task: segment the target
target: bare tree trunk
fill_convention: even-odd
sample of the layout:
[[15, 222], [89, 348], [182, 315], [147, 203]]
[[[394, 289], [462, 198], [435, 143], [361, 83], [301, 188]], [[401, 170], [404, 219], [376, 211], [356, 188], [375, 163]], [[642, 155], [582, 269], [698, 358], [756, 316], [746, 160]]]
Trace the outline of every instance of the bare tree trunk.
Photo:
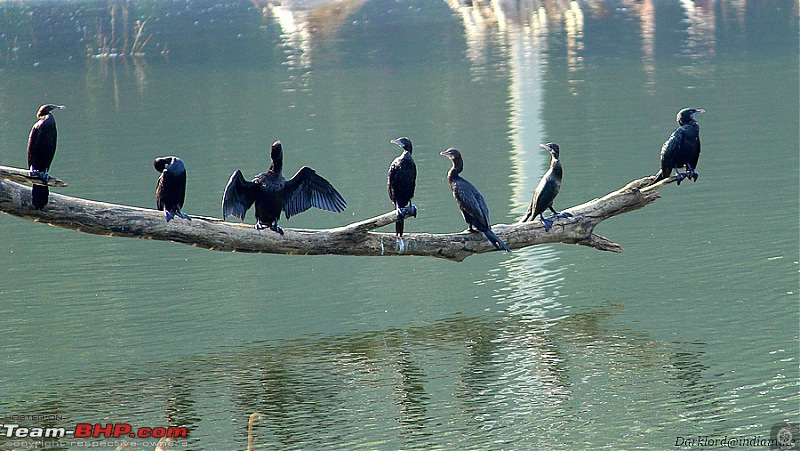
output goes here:
[[[37, 183], [26, 176], [28, 171], [0, 166], [0, 211], [25, 219], [91, 234], [177, 242], [211, 250], [241, 252], [307, 255], [389, 256], [394, 255], [426, 256], [461, 261], [470, 255], [496, 251], [481, 233], [462, 232], [445, 234], [408, 233], [398, 242], [393, 234], [373, 231], [399, 220], [396, 211], [337, 228], [316, 230], [284, 228], [285, 234], [280, 235], [268, 229], [256, 230], [252, 225], [225, 222], [217, 218], [193, 216], [191, 222], [177, 218], [167, 223], [162, 212], [156, 210], [94, 201], [51, 193], [49, 202], [43, 210], [34, 210], [31, 204], [30, 188], [4, 179], [10, 178], [27, 183]], [[606, 196], [563, 210], [573, 217], [556, 219], [551, 230], [547, 233], [540, 221], [493, 225], [492, 229], [512, 250], [547, 243], [563, 243], [584, 245], [600, 250], [618, 252], [623, 250], [620, 245], [593, 233], [594, 228], [606, 219], [644, 207], [660, 197], [657, 188], [675, 180], [674, 176], [651, 186], [654, 176], [633, 181]]]

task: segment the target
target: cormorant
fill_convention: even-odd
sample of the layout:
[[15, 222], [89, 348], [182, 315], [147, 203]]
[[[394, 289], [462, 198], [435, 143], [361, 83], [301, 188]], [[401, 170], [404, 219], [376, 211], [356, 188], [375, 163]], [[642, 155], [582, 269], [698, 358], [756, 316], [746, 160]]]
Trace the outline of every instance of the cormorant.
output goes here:
[[175, 215], [186, 220], [192, 220], [189, 216], [180, 211], [184, 204], [186, 184], [186, 171], [184, 163], [180, 158], [171, 156], [157, 158], [154, 162], [155, 170], [161, 173], [157, 183], [156, 192], [156, 199], [157, 209], [165, 212], [166, 221], [169, 222]]
[[[393, 160], [388, 170], [388, 195], [398, 212], [399, 220], [395, 223], [396, 237], [401, 239], [404, 229], [404, 218], [406, 214], [410, 214], [416, 217], [416, 210], [411, 203], [415, 191], [416, 171], [416, 166], [412, 156], [412, 143], [406, 136], [389, 141], [403, 148], [402, 154]], [[412, 207], [409, 213], [405, 208], [408, 206]]]
[[447, 178], [457, 204], [463, 216], [469, 227], [469, 232], [479, 231], [483, 233], [496, 249], [503, 249], [511, 251], [506, 245], [491, 229], [488, 208], [484, 198], [475, 186], [459, 175], [463, 169], [463, 160], [459, 151], [453, 147], [439, 154], [449, 158], [453, 165], [449, 171]]
[[553, 212], [555, 217], [571, 217], [572, 215], [566, 212], [558, 213], [552, 206], [555, 198], [559, 192], [561, 184], [563, 171], [559, 158], [560, 149], [557, 143], [540, 144], [539, 146], [550, 152], [551, 156], [550, 168], [543, 176], [535, 190], [530, 204], [524, 216], [520, 222], [533, 221], [538, 215], [544, 225], [546, 231], [549, 231], [552, 226], [553, 221], [549, 218], [544, 218], [543, 212], [548, 209]]
[[[699, 136], [699, 124], [693, 119], [696, 114], [706, 112], [702, 109], [686, 108], [679, 111], [677, 115], [678, 128], [676, 128], [668, 139], [662, 146], [661, 155], [661, 169], [656, 175], [655, 183], [670, 176], [672, 169], [676, 168], [678, 186], [684, 178], [691, 178], [695, 183], [699, 175], [696, 170], [701, 148]], [[680, 173], [677, 169], [685, 167], [685, 173]]]
[[282, 235], [284, 231], [276, 224], [283, 210], [286, 220], [313, 207], [333, 212], [342, 212], [346, 207], [346, 202], [330, 183], [309, 167], [303, 166], [291, 179], [286, 180], [282, 174], [283, 160], [282, 143], [276, 140], [271, 149], [272, 164], [267, 172], [259, 174], [250, 182], [245, 180], [240, 170], [233, 173], [225, 189], [222, 205], [224, 219], [231, 215], [244, 219], [247, 210], [255, 203], [256, 229], [268, 228]]
[[66, 108], [63, 105], [45, 104], [40, 107], [37, 113], [38, 120], [31, 129], [28, 142], [27, 155], [30, 176], [38, 177], [45, 185], [33, 184], [31, 193], [33, 209], [43, 209], [48, 201], [49, 189], [46, 185], [49, 179], [49, 168], [54, 158], [57, 144], [57, 135], [56, 122], [50, 111]]

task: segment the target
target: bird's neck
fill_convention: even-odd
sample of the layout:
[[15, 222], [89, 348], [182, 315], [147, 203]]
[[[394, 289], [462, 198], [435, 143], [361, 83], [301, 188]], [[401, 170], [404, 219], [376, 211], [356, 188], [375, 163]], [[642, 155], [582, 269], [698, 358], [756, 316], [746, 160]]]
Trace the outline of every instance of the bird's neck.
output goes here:
[[271, 165], [269, 169], [269, 172], [276, 173], [281, 173], [282, 169], [282, 158], [273, 158], [272, 161]]
[[452, 160], [453, 165], [450, 169], [448, 173], [448, 180], [451, 180], [459, 178], [459, 174], [463, 171], [463, 160], [459, 158]]

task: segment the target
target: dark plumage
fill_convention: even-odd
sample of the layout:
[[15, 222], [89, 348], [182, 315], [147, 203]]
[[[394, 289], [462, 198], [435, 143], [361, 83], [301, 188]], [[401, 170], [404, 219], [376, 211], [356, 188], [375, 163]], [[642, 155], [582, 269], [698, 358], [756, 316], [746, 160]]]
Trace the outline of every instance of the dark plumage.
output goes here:
[[[406, 136], [389, 141], [403, 148], [402, 154], [393, 160], [388, 170], [388, 194], [390, 199], [398, 210], [398, 214], [402, 219], [406, 214], [410, 214], [416, 217], [416, 211], [413, 207], [409, 213], [405, 207], [412, 206], [411, 202], [415, 192], [416, 170], [416, 166], [412, 156], [412, 143]], [[396, 234], [397, 238], [402, 237], [404, 229], [404, 220], [400, 219], [395, 224]]]
[[544, 218], [543, 212], [548, 209], [553, 212], [555, 217], [571, 217], [571, 214], [564, 212], [559, 214], [553, 207], [553, 202], [560, 190], [563, 172], [559, 157], [560, 150], [558, 144], [554, 143], [540, 144], [540, 146], [551, 153], [551, 160], [549, 169], [543, 176], [535, 190], [530, 204], [524, 216], [520, 222], [533, 221], [538, 215], [544, 225], [546, 231], [549, 231], [552, 226], [552, 219]]
[[[654, 183], [669, 177], [673, 168], [676, 169], [678, 186], [683, 179], [688, 177], [696, 181], [699, 175], [696, 171], [701, 149], [699, 134], [699, 124], [693, 119], [696, 114], [706, 112], [702, 109], [686, 108], [678, 112], [677, 119], [679, 126], [662, 146], [661, 155], [661, 169], [656, 175]], [[678, 168], [685, 168], [685, 173], [678, 172]]]
[[256, 229], [268, 228], [283, 235], [283, 230], [276, 224], [282, 210], [287, 220], [292, 216], [302, 213], [312, 207], [334, 212], [342, 212], [346, 207], [346, 202], [330, 183], [310, 168], [304, 165], [288, 182], [282, 174], [283, 160], [282, 143], [276, 140], [271, 149], [272, 164], [267, 172], [259, 174], [251, 181], [246, 181], [239, 169], [233, 173], [225, 189], [222, 205], [224, 219], [231, 215], [244, 219], [247, 210], [255, 203]]
[[175, 215], [186, 220], [192, 220], [189, 216], [181, 212], [184, 203], [186, 184], [186, 171], [184, 163], [180, 158], [171, 156], [157, 158], [154, 162], [155, 170], [161, 173], [157, 183], [156, 192], [156, 199], [157, 209], [165, 212], [166, 221], [169, 222]]
[[[28, 142], [27, 155], [30, 176], [38, 177], [45, 184], [49, 181], [49, 170], [55, 155], [57, 143], [57, 135], [56, 122], [50, 111], [66, 108], [64, 106], [45, 104], [40, 107], [37, 113], [38, 120], [31, 129]], [[35, 209], [43, 209], [48, 202], [49, 188], [45, 185], [34, 184], [32, 188], [32, 204]]]
[[510, 252], [510, 250], [505, 244], [491, 229], [488, 208], [484, 198], [475, 186], [459, 175], [463, 169], [463, 160], [459, 151], [453, 147], [439, 154], [449, 157], [453, 165], [449, 171], [447, 178], [457, 204], [471, 232], [476, 229], [484, 234], [497, 250], [504, 249]]

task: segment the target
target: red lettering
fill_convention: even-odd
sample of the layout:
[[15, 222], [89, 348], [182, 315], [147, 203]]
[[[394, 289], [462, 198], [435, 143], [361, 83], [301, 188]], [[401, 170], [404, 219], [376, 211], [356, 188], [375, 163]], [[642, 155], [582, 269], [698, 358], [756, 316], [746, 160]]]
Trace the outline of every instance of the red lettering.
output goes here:
[[91, 437], [92, 429], [92, 425], [87, 423], [80, 423], [75, 426], [74, 437], [77, 438], [86, 438]]
[[130, 425], [123, 423], [119, 423], [121, 424], [116, 424], [113, 429], [113, 436], [114, 438], [118, 438], [124, 435], [128, 435], [131, 431], [132, 429]]
[[106, 438], [112, 437], [112, 434], [114, 427], [112, 423], [109, 423], [104, 426], [100, 424], [95, 424], [92, 433], [92, 437], [98, 438], [102, 435]]
[[171, 427], [167, 429], [167, 437], [185, 438], [188, 437], [188, 428], [184, 427]]

